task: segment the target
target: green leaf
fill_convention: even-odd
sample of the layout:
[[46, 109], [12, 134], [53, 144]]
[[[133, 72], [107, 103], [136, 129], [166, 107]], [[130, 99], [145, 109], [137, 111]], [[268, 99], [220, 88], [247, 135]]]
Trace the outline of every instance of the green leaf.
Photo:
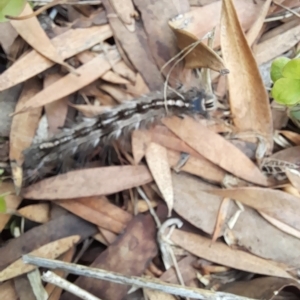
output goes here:
[[274, 98], [276, 102], [289, 106], [294, 105], [300, 102], [300, 80], [287, 78], [282, 78], [278, 80], [277, 80], [274, 85], [271, 92], [272, 93], [272, 97]]
[[7, 15], [14, 16], [18, 16], [23, 10], [26, 3], [26, 0], [0, 0], [0, 22], [5, 22], [9, 20], [4, 17]]
[[271, 78], [274, 83], [279, 79], [283, 77], [282, 72], [284, 67], [290, 60], [289, 58], [285, 57], [279, 57], [273, 61], [271, 67]]
[[5, 195], [0, 195], [0, 213], [6, 213], [6, 206]]
[[300, 58], [296, 58], [298, 59], [293, 59], [286, 64], [283, 69], [282, 73], [285, 78], [298, 79], [300, 79]]

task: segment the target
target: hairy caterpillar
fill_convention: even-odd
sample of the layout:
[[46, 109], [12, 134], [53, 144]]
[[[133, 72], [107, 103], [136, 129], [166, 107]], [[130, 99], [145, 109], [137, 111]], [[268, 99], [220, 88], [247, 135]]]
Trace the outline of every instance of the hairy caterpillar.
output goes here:
[[184, 93], [168, 92], [165, 100], [163, 92], [155, 92], [127, 102], [103, 112], [96, 117], [92, 118], [87, 118], [72, 128], [63, 131], [45, 142], [34, 144], [29, 148], [24, 151], [24, 156], [23, 171], [26, 185], [30, 179], [35, 178], [34, 173], [38, 173], [38, 177], [43, 177], [63, 164], [66, 159], [73, 157], [81, 153], [85, 154], [90, 153], [95, 147], [108, 145], [113, 141], [123, 137], [127, 135], [136, 129], [148, 127], [147, 126], [157, 122], [168, 115], [173, 116], [173, 115], [180, 116], [188, 114], [203, 113], [211, 103], [203, 101], [204, 92], [193, 88]]

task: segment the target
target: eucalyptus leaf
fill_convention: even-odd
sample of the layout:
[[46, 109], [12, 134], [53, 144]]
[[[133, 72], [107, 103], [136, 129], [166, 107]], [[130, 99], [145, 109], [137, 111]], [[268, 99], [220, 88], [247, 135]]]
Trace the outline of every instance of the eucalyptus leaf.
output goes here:
[[296, 79], [284, 78], [280, 78], [282, 79], [277, 80], [274, 85], [271, 92], [272, 96], [275, 100], [277, 102], [288, 106], [295, 105], [300, 102], [300, 80]]
[[283, 69], [285, 66], [290, 60], [289, 58], [285, 57], [278, 57], [272, 62], [271, 69], [271, 78], [273, 82], [275, 82], [279, 79], [283, 77], [282, 73]]
[[5, 22], [9, 20], [5, 18], [6, 15], [13, 16], [18, 16], [23, 10], [27, 1], [25, 0], [0, 0], [0, 22]]

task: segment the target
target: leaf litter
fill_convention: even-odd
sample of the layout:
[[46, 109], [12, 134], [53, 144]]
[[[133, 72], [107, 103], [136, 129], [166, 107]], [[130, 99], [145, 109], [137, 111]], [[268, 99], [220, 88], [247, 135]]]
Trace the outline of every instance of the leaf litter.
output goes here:
[[[289, 108], [275, 106], [265, 83], [266, 79], [262, 71], [263, 64], [283, 55], [292, 59], [299, 50], [300, 41], [298, 17], [292, 13], [300, 10], [298, 1], [182, 1], [178, 2], [162, 1], [150, 2], [142, 0], [104, 1], [75, 6], [68, 3], [47, 10], [44, 16], [51, 26], [47, 27], [44, 19], [36, 16], [25, 20], [9, 20], [18, 37], [13, 41], [1, 41], [7, 61], [0, 76], [0, 90], [4, 91], [22, 83], [22, 90], [13, 113], [9, 136], [0, 133], [0, 197], [4, 199], [6, 211], [0, 215], [1, 238], [0, 259], [0, 295], [10, 295], [11, 299], [21, 298], [22, 290], [32, 291], [30, 277], [22, 275], [37, 267], [23, 263], [22, 255], [27, 254], [73, 262], [125, 275], [157, 277], [161, 282], [176, 284], [178, 288], [189, 287], [203, 297], [198, 288], [228, 293], [228, 297], [259, 299], [277, 299], [282, 295], [296, 297], [299, 293], [300, 227], [299, 223], [300, 197], [299, 125], [294, 120], [286, 122], [290, 116]], [[166, 83], [178, 90], [197, 85], [207, 91], [203, 71], [204, 67], [213, 70], [209, 84], [215, 94], [214, 104], [205, 98], [207, 109], [204, 115], [167, 117], [150, 128], [136, 130], [125, 139], [79, 157], [66, 171], [57, 165], [57, 172], [26, 187], [22, 186], [23, 151], [40, 138], [46, 139], [63, 130], [70, 130], [78, 120], [97, 116], [119, 104], [155, 91], [162, 91]], [[60, 276], [102, 299], [132, 299], [136, 296], [152, 299], [175, 299], [167, 287], [162, 291], [150, 285], [143, 291], [136, 286], [136, 291], [126, 296], [130, 286], [80, 276], [75, 280], [66, 272], [58, 271]], [[53, 299], [73, 299], [77, 297], [48, 284], [44, 291]], [[15, 61], [8, 60], [20, 42], [31, 46], [28, 51], [18, 54]], [[183, 224], [180, 229], [169, 228], [158, 240], [159, 227], [168, 228], [170, 224]], [[207, 46], [207, 38], [215, 28], [213, 50]], [[161, 257], [168, 256], [172, 266], [165, 268]], [[22, 14], [27, 16], [33, 9], [27, 4]], [[157, 241], [171, 246], [157, 248]], [[3, 146], [9, 140], [9, 153]]]

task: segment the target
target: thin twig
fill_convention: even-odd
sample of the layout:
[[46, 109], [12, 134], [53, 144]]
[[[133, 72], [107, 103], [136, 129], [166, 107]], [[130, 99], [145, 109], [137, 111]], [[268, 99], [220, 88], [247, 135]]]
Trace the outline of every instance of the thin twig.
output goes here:
[[166, 283], [156, 279], [143, 278], [139, 277], [128, 277], [118, 273], [105, 271], [105, 270], [94, 268], [90, 268], [85, 266], [48, 259], [36, 257], [31, 255], [23, 255], [23, 262], [31, 264], [41, 267], [53, 269], [59, 268], [67, 271], [73, 274], [99, 279], [121, 284], [138, 286], [141, 288], [145, 288], [157, 290], [167, 293], [184, 297], [188, 297], [197, 299], [218, 300], [255, 300], [252, 298], [248, 298], [222, 292], [215, 292], [198, 288], [184, 287], [178, 285]]
[[82, 299], [87, 300], [102, 300], [97, 297], [79, 287], [72, 283], [62, 278], [54, 273], [50, 271], [46, 271], [48, 272], [43, 273], [42, 277], [41, 277], [43, 281], [50, 283], [63, 289], [69, 292]]

